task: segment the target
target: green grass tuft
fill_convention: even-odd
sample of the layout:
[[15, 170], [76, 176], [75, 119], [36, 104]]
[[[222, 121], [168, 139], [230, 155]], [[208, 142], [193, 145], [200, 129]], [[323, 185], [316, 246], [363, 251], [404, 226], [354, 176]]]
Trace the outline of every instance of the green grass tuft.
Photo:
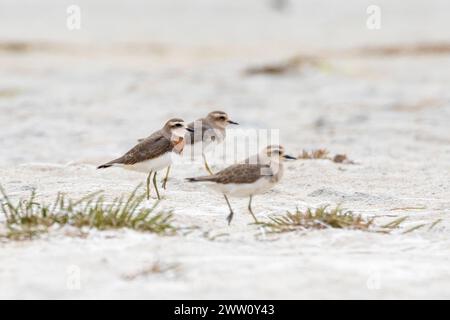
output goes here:
[[[385, 233], [389, 233], [399, 228], [408, 217], [400, 217], [382, 225], [378, 225], [374, 223], [375, 218], [365, 218], [360, 215], [356, 215], [352, 212], [338, 207], [330, 209], [326, 206], [315, 209], [308, 209], [305, 211], [301, 211], [297, 208], [294, 213], [288, 212], [282, 215], [271, 217], [269, 222], [265, 222], [259, 223], [270, 233], [279, 233], [290, 232], [299, 230], [320, 229], [332, 228], [360, 230], [372, 232]], [[421, 229], [429, 224], [423, 223], [412, 227], [402, 232], [402, 234], [407, 234]], [[429, 231], [443, 220], [439, 219], [429, 225], [428, 231]]]
[[292, 213], [288, 211], [285, 215], [270, 217], [270, 221], [262, 223], [263, 227], [267, 228], [270, 233], [276, 233], [289, 232], [298, 230], [315, 229], [338, 228], [343, 228], [361, 230], [368, 230], [373, 223], [373, 219], [366, 219], [359, 215], [354, 215], [351, 211], [347, 211], [338, 207], [330, 210], [327, 206], [316, 209], [308, 209], [305, 211], [300, 211], [297, 207], [296, 212]]
[[36, 200], [36, 191], [32, 191], [29, 198], [25, 200], [19, 200], [16, 204], [11, 201], [4, 189], [0, 185], [0, 194], [3, 198], [1, 205], [1, 211], [5, 218], [0, 224], [0, 238], [5, 238], [15, 240], [33, 239], [47, 232], [54, 227], [72, 226], [78, 228], [92, 228], [100, 230], [126, 228], [139, 231], [160, 234], [172, 234], [177, 230], [172, 224], [173, 217], [171, 212], [154, 212], [158, 202], [151, 209], [141, 206], [145, 199], [145, 194], [137, 195], [138, 186], [128, 197], [122, 196], [106, 203], [101, 191], [95, 192], [77, 200], [70, 199], [64, 193], [58, 193], [52, 204], [41, 203]]

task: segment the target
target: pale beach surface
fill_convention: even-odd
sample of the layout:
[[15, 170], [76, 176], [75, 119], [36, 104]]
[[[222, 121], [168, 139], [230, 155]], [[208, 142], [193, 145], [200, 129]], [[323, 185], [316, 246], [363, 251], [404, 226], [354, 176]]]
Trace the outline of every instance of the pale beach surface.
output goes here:
[[[227, 208], [222, 196], [202, 186], [186, 183], [184, 178], [206, 174], [199, 158], [194, 164], [182, 158], [174, 167], [159, 210], [173, 210], [176, 225], [193, 230], [173, 236], [161, 236], [125, 230], [99, 232], [92, 229], [86, 238], [72, 236], [65, 230], [56, 230], [33, 241], [0, 241], [0, 298], [39, 298], [236, 299], [450, 298], [450, 51], [369, 52], [363, 48], [414, 47], [423, 44], [450, 44], [449, 1], [377, 1], [382, 10], [381, 30], [368, 30], [366, 8], [372, 2], [351, 0], [340, 6], [331, 1], [293, 1], [281, 12], [271, 8], [268, 1], [133, 1], [115, 2], [96, 0], [77, 1], [82, 10], [82, 29], [70, 31], [66, 28], [66, 9], [70, 1], [24, 1], [0, 0], [0, 182], [14, 200], [26, 197], [34, 187], [41, 201], [51, 201], [60, 190], [77, 199], [95, 190], [104, 190], [108, 198], [130, 193], [137, 184], [144, 182], [147, 175], [118, 169], [96, 170], [96, 166], [123, 154], [139, 139], [160, 128], [167, 119], [178, 116], [190, 122], [217, 108], [225, 111], [244, 129], [280, 129], [280, 141], [291, 155], [299, 155], [302, 150], [325, 148], [333, 154], [345, 154], [357, 164], [339, 164], [324, 160], [299, 160], [286, 163], [285, 177], [271, 192], [254, 198], [254, 209], [261, 220], [290, 210], [339, 205], [382, 223], [407, 215], [408, 219], [391, 234], [332, 229], [269, 235], [251, 223], [246, 200], [232, 199], [237, 214], [230, 227], [226, 222]], [[245, 75], [246, 68], [283, 62], [296, 55], [320, 58], [320, 65], [308, 65], [280, 75]], [[138, 276], [140, 272], [155, 263], [177, 267], [168, 272]], [[80, 271], [81, 288], [68, 286], [73, 268]], [[209, 155], [215, 171], [226, 166], [219, 159]], [[406, 234], [401, 233], [421, 223], [427, 226]], [[443, 219], [435, 228], [428, 228], [437, 219]]]

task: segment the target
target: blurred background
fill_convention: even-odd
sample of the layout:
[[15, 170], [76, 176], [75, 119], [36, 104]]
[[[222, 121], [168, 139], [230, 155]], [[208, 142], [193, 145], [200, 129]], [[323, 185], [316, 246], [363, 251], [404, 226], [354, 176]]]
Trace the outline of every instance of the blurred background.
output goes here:
[[[2, 41], [29, 41], [33, 42], [48, 41], [60, 43], [111, 44], [133, 43], [184, 48], [188, 47], [239, 50], [256, 50], [262, 55], [276, 51], [283, 53], [287, 51], [355, 47], [364, 45], [409, 43], [423, 41], [448, 41], [450, 34], [448, 23], [448, 1], [442, 0], [421, 1], [413, 0], [406, 4], [400, 0], [380, 0], [376, 1], [350, 0], [341, 5], [325, 0], [250, 0], [231, 3], [225, 0], [196, 0], [186, 1], [180, 0], [164, 1], [152, 0], [148, 1], [142, 0], [119, 1], [93, 0], [61, 1], [43, 0], [37, 3], [31, 0], [2, 0], [0, 15], [2, 26], [0, 33]], [[77, 5], [81, 10], [81, 29], [76, 32], [70, 32], [66, 27], [67, 14], [66, 9], [72, 5]], [[381, 27], [377, 32], [373, 32], [366, 27], [367, 16], [366, 9], [372, 5], [380, 6], [382, 19]]]
[[191, 121], [214, 109], [222, 109], [241, 122], [243, 128], [281, 128], [281, 142], [296, 150], [321, 146], [344, 152], [351, 150], [355, 157], [371, 157], [415, 159], [437, 147], [448, 151], [448, 93], [450, 45], [449, 2], [444, 0], [420, 1], [347, 1], [341, 4], [320, 0], [255, 0], [232, 2], [224, 0], [124, 1], [89, 0], [83, 1], [26, 1], [0, 0], [0, 77], [1, 143], [0, 165], [34, 162], [66, 163], [72, 161], [96, 162], [123, 152], [137, 139], [155, 130], [170, 117], [179, 116]]
[[[217, 109], [226, 111], [244, 129], [279, 129], [281, 142], [290, 154], [299, 155], [304, 151], [328, 149], [330, 155], [347, 155], [349, 163], [304, 159], [287, 163], [284, 180], [267, 194], [256, 199], [254, 210], [262, 217], [284, 214], [287, 210], [341, 206], [358, 214], [388, 220], [409, 217], [397, 234], [390, 235], [350, 230], [315, 230], [281, 236], [274, 241], [260, 240], [256, 227], [248, 224], [247, 201], [232, 200], [238, 214], [230, 227], [225, 224], [226, 207], [221, 196], [185, 182], [186, 177], [205, 174], [202, 164], [174, 166], [160, 209], [173, 212], [180, 226], [199, 226], [197, 232], [167, 238], [124, 231], [95, 233], [87, 238], [62, 234], [30, 242], [1, 244], [0, 296], [11, 297], [96, 298], [100, 297], [171, 298], [436, 298], [449, 297], [450, 127], [450, 2], [446, 0], [348, 0], [344, 1], [306, 0], [127, 0], [0, 0], [0, 183], [14, 199], [24, 197], [36, 187], [40, 199], [52, 201], [58, 192], [65, 192], [76, 199], [96, 190], [104, 190], [108, 198], [130, 193], [146, 176], [119, 169], [95, 170], [96, 166], [124, 153], [141, 138], [162, 127], [164, 121], [177, 116], [191, 122]], [[119, 276], [159, 260], [182, 264], [181, 278], [145, 277], [126, 282]], [[79, 264], [83, 277], [83, 291], [69, 291], [66, 286], [66, 267]], [[401, 233], [417, 225], [424, 227], [416, 232]], [[209, 157], [215, 171], [223, 166]], [[437, 228], [428, 227], [439, 220]], [[376, 286], [370, 284], [375, 274]]]

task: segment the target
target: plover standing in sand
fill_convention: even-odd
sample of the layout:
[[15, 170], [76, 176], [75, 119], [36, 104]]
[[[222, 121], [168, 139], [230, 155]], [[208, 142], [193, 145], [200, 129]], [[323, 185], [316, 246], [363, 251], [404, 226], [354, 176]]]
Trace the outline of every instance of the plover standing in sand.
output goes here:
[[187, 133], [186, 143], [191, 145], [195, 145], [202, 142], [202, 155], [206, 169], [211, 175], [212, 173], [206, 159], [204, 152], [206, 148], [213, 144], [220, 144], [225, 140], [226, 136], [226, 127], [230, 124], [238, 125], [238, 123], [233, 121], [229, 119], [227, 113], [220, 111], [212, 111], [204, 118], [199, 119], [193, 122], [188, 124], [188, 128], [192, 129], [194, 130]]
[[[202, 155], [205, 167], [209, 174], [213, 174], [207, 162], [205, 154], [205, 149], [213, 144], [218, 144], [224, 141], [226, 134], [226, 127], [230, 124], [238, 125], [238, 123], [229, 119], [227, 113], [220, 111], [212, 111], [204, 118], [202, 118], [188, 124], [188, 131], [185, 138], [187, 144], [191, 145], [192, 147], [191, 151], [194, 151], [195, 146], [202, 142], [201, 149]], [[170, 166], [168, 166], [162, 186], [165, 190], [170, 170]], [[145, 139], [141, 139], [138, 141], [142, 141]]]
[[225, 169], [214, 174], [207, 176], [196, 177], [186, 179], [190, 182], [205, 182], [213, 189], [223, 194], [231, 213], [227, 216], [228, 224], [230, 224], [234, 214], [233, 210], [227, 196], [236, 197], [249, 197], [248, 210], [257, 224], [258, 221], [252, 210], [252, 199], [254, 195], [261, 194], [266, 192], [279, 182], [283, 174], [283, 159], [297, 159], [285, 154], [283, 146], [273, 145], [265, 148], [259, 154], [244, 161], [244, 163], [232, 165]]
[[163, 128], [157, 131], [147, 138], [143, 139], [134, 147], [121, 157], [111, 161], [98, 167], [100, 169], [116, 166], [122, 167], [133, 170], [143, 172], [148, 172], [147, 183], [147, 199], [150, 199], [150, 182], [152, 173], [154, 173], [153, 178], [153, 183], [159, 200], [160, 196], [156, 182], [157, 171], [171, 166], [173, 153], [180, 154], [184, 149], [186, 132], [193, 130], [188, 128], [182, 119], [175, 118], [168, 121]]

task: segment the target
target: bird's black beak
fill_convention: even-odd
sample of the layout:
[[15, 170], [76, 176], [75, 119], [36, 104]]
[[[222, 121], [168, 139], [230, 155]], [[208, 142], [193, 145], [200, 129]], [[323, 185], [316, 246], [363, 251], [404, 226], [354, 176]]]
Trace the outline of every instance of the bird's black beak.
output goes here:
[[289, 155], [283, 155], [283, 158], [292, 160], [296, 160], [297, 158], [294, 157]]
[[230, 124], [238, 125], [240, 124], [231, 120], [226, 121]]
[[189, 132], [194, 132], [194, 129], [188, 127], [185, 129]]

